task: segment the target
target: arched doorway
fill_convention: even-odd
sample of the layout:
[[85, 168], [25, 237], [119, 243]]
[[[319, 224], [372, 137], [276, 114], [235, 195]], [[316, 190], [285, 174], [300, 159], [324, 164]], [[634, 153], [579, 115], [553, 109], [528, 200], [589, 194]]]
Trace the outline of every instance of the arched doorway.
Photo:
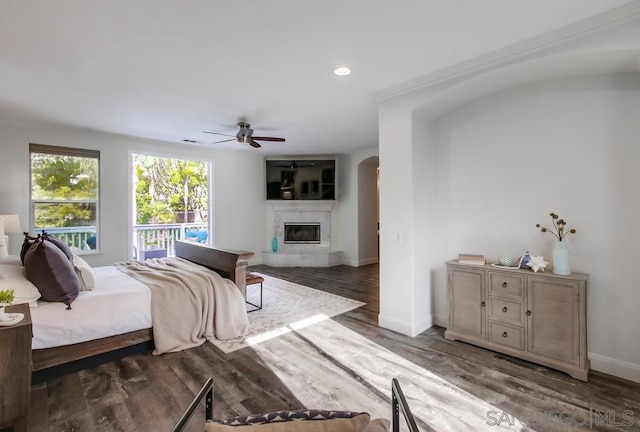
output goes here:
[[358, 239], [358, 249], [359, 265], [365, 265], [372, 264], [378, 262], [379, 252], [379, 239], [378, 241], [379, 221], [378, 176], [379, 156], [372, 156], [361, 161], [358, 165], [358, 195], [357, 213]]

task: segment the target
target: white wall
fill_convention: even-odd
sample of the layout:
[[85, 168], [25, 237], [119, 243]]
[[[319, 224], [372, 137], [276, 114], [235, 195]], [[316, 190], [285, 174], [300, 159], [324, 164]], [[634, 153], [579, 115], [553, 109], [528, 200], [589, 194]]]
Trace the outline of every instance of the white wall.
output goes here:
[[416, 335], [430, 326], [431, 311], [430, 304], [417, 305], [423, 308], [420, 314], [416, 314], [416, 297], [429, 297], [429, 293], [424, 296], [422, 285], [416, 278], [416, 264], [424, 269], [430, 270], [424, 263], [416, 262], [415, 245], [420, 243], [421, 239], [415, 236], [415, 210], [414, 189], [422, 185], [413, 183], [421, 174], [414, 174], [414, 137], [413, 120], [405, 102], [396, 100], [381, 104], [379, 121], [380, 137], [379, 157], [380, 161], [380, 189], [380, 310], [378, 321], [380, 326], [411, 335]]
[[[588, 346], [595, 368], [609, 368], [603, 363], [627, 362], [640, 375], [640, 341], [636, 334], [640, 326], [640, 315], [635, 311], [640, 302], [635, 264], [640, 238], [640, 202], [638, 195], [640, 180], [640, 128], [637, 123], [640, 113], [640, 74], [619, 74], [580, 77], [547, 81], [523, 86], [498, 93], [466, 105], [432, 122], [437, 143], [438, 189], [440, 213], [439, 224], [443, 230], [436, 249], [440, 262], [454, 257], [460, 252], [482, 253], [494, 262], [500, 254], [515, 257], [527, 250], [550, 261], [553, 237], [534, 228], [537, 222], [549, 226], [549, 212], [559, 213], [578, 233], [567, 238], [573, 271], [589, 273], [588, 294]], [[435, 286], [435, 313], [439, 318], [447, 315], [445, 268], [442, 264], [435, 269], [439, 283]]]
[[[638, 220], [638, 137], [640, 50], [640, 23], [636, 17], [616, 24], [602, 21], [600, 28], [526, 42], [424, 78], [420, 87], [400, 86], [396, 94], [382, 93], [380, 105], [380, 204], [381, 208], [380, 325], [412, 335], [433, 317], [437, 324], [446, 325], [447, 307], [444, 262], [461, 252], [484, 253], [491, 260], [502, 254], [517, 256], [527, 249], [550, 258], [551, 238], [539, 232], [534, 224], [548, 222], [551, 210], [562, 215], [579, 230], [576, 236], [568, 239], [575, 271], [590, 272], [588, 345], [592, 368], [640, 382], [640, 342], [633, 332], [640, 327], [635, 309], [640, 291], [631, 272], [640, 237], [634, 225]], [[415, 301], [434, 306], [429, 311], [416, 306]]]
[[[101, 253], [87, 256], [87, 261], [92, 265], [105, 265], [128, 259], [128, 167], [130, 150], [179, 157], [214, 161], [214, 170], [215, 240], [218, 247], [249, 250], [257, 252], [262, 248], [264, 236], [263, 210], [264, 170], [263, 157], [257, 153], [246, 151], [217, 150], [174, 143], [149, 140], [85, 130], [49, 127], [45, 128], [29, 128], [0, 125], [0, 170], [3, 174], [3, 180], [0, 184], [0, 213], [20, 213], [23, 231], [29, 228], [29, 143], [35, 143], [101, 150], [101, 207], [100, 211], [101, 231]], [[10, 252], [17, 253], [22, 242], [20, 235], [12, 235]]]

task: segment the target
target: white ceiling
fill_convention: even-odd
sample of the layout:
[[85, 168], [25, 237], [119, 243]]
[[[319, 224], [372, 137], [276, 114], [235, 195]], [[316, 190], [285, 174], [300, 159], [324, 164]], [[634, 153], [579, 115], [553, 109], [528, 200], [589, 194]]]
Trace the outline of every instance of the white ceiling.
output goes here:
[[[183, 143], [184, 138], [210, 143], [218, 137], [200, 132], [204, 130], [235, 134], [235, 122], [244, 116], [255, 128], [255, 135], [285, 136], [287, 143], [264, 143], [259, 151], [238, 143], [216, 144], [216, 148], [235, 148], [267, 154], [301, 154], [340, 153], [377, 146], [378, 136], [375, 93], [455, 64], [581, 20], [630, 2], [623, 0], [185, 0], [2, 0], [0, 7], [0, 123], [30, 126], [58, 124]], [[354, 71], [349, 77], [336, 77], [332, 72], [337, 65], [348, 65]]]

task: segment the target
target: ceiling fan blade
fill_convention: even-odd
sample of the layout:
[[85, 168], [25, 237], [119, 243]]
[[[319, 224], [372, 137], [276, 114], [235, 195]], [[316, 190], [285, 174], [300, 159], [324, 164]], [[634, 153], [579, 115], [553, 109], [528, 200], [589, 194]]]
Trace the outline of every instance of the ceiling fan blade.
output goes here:
[[254, 139], [249, 138], [249, 143], [252, 147], [256, 148], [260, 148], [261, 146], [260, 144], [253, 140]]
[[225, 142], [236, 141], [235, 137], [230, 139], [220, 141], [210, 143], [212, 144], [223, 143]]
[[284, 142], [285, 140], [284, 138], [272, 137], [259, 137], [253, 136], [252, 139], [257, 140], [269, 141], [276, 142]]
[[201, 131], [204, 133], [220, 135], [225, 136], [233, 137], [236, 135], [233, 135], [221, 133], [206, 131]]

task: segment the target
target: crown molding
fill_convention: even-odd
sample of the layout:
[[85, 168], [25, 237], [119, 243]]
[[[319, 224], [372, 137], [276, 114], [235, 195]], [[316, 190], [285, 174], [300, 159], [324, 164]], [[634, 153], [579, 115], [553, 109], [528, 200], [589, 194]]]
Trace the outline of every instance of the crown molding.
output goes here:
[[377, 100], [382, 101], [414, 91], [444, 83], [448, 81], [479, 73], [500, 67], [540, 51], [605, 30], [612, 28], [633, 20], [640, 16], [640, 1], [634, 1], [608, 11], [525, 40], [458, 63], [418, 78], [375, 92], [374, 96]]

